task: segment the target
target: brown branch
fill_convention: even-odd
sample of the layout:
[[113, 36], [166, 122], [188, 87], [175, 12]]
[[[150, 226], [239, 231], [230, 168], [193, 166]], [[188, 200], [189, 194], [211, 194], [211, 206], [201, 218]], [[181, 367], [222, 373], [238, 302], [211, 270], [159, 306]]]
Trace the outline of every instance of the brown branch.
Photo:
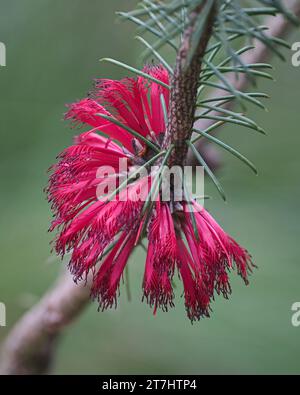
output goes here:
[[[293, 25], [282, 15], [277, 15], [279, 16], [267, 18], [263, 25], [268, 26], [268, 34], [275, 37], [284, 38], [290, 31]], [[270, 50], [260, 41], [256, 40], [254, 43], [255, 49], [247, 52], [241, 56], [241, 60], [246, 64], [253, 64], [267, 61], [271, 54]], [[212, 162], [212, 167], [215, 167], [219, 165], [219, 160], [215, 150], [211, 147], [211, 143], [204, 139], [200, 139], [196, 145], [196, 147], [201, 153], [210, 152], [210, 159]], [[235, 73], [228, 74], [226, 78], [235, 89], [243, 92], [246, 90], [250, 82], [246, 74], [241, 74], [237, 80]], [[284, 3], [287, 8], [291, 10], [294, 14], [300, 18], [300, 0], [286, 0]], [[202, 119], [195, 122], [195, 128], [201, 130], [205, 130], [215, 123], [215, 120]], [[209, 96], [210, 98], [226, 96], [229, 93], [220, 89], [214, 89]], [[190, 150], [188, 156], [188, 162], [193, 165], [197, 164], [193, 154]], [[236, 104], [233, 100], [224, 104], [222, 108], [231, 109]], [[211, 112], [210, 115], [214, 116], [219, 114], [216, 112]]]
[[[170, 165], [178, 165], [183, 166], [186, 158], [187, 150], [186, 140], [190, 139], [192, 132], [194, 115], [196, 108], [196, 100], [199, 76], [201, 71], [203, 57], [213, 29], [213, 23], [216, 11], [215, 2], [209, 11], [208, 16], [203, 27], [203, 31], [199, 38], [198, 43], [192, 49], [196, 29], [199, 22], [199, 15], [203, 12], [208, 2], [204, 2], [193, 10], [188, 18], [190, 22], [184, 33], [181, 46], [178, 51], [174, 73], [171, 82], [170, 107], [169, 112], [169, 119], [166, 136], [166, 145], [173, 144], [174, 148], [170, 160]], [[193, 51], [191, 59], [189, 59], [189, 54]]]
[[[50, 367], [60, 335], [64, 332], [66, 326], [71, 324], [81, 313], [89, 302], [90, 286], [75, 285], [72, 280], [71, 276], [68, 274], [62, 276], [58, 282], [41, 300], [38, 304], [29, 311], [18, 321], [6, 340], [2, 348], [0, 363], [0, 374], [41, 374], [46, 372]], [[290, 26], [288, 22], [282, 17], [268, 19], [267, 23], [271, 34], [279, 37], [284, 35], [289, 30]], [[251, 53], [250, 63], [263, 61], [268, 53], [263, 45], [258, 44], [257, 49]], [[287, 1], [287, 3], [296, 14], [300, 16], [300, 5], [299, 1]], [[236, 83], [239, 83], [239, 89], [242, 90], [247, 86], [249, 80], [242, 78]], [[200, 128], [205, 129], [208, 125], [207, 121], [201, 121]], [[204, 156], [208, 149], [204, 147]], [[178, 142], [186, 137], [184, 135]], [[179, 153], [181, 145], [178, 145]], [[223, 94], [222, 91], [216, 94]]]
[[21, 374], [25, 375], [42, 374], [48, 371], [50, 366], [57, 346], [57, 342], [61, 334], [65, 329], [83, 310], [89, 302], [90, 290], [89, 286], [79, 285], [75, 285], [70, 274], [68, 273], [62, 276], [54, 287], [41, 299], [39, 303], [26, 313], [15, 326], [9, 335], [1, 351], [0, 374], [7, 375]]

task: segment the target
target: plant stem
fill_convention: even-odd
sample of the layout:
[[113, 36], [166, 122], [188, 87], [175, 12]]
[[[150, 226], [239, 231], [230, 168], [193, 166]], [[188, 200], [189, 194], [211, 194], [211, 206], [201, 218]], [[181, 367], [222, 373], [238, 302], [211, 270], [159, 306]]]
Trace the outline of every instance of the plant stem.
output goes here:
[[194, 42], [201, 15], [210, 0], [206, 0], [194, 9], [189, 16], [189, 22], [183, 36], [182, 42], [177, 55], [175, 69], [171, 81], [170, 104], [167, 131], [164, 144], [167, 148], [171, 143], [175, 146], [169, 161], [169, 166], [176, 165], [183, 166], [186, 160], [187, 150], [186, 140], [190, 139], [192, 132], [196, 107], [197, 92], [199, 77], [202, 67], [202, 62], [205, 51], [213, 30], [213, 23], [216, 13], [216, 3], [214, 0], [203, 25], [202, 33], [194, 46]]

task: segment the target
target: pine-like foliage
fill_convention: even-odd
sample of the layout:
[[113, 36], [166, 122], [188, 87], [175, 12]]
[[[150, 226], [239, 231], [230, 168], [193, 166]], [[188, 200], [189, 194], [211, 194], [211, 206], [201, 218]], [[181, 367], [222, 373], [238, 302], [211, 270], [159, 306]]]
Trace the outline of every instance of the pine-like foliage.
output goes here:
[[[145, 48], [142, 53], [143, 60], [148, 62], [154, 59], [165, 66], [172, 76], [174, 70], [176, 55], [181, 44], [183, 35], [190, 22], [189, 15], [197, 7], [202, 5], [202, 11], [199, 15], [188, 59], [193, 58], [193, 52], [201, 40], [209, 13], [212, 7], [216, 7], [212, 36], [206, 49], [204, 58], [200, 60], [202, 64], [202, 70], [199, 77], [199, 83], [194, 133], [188, 144], [198, 160], [224, 197], [222, 189], [216, 178], [207, 166], [194, 144], [200, 139], [205, 138], [227, 150], [245, 163], [256, 173], [256, 168], [246, 157], [210, 133], [216, 129], [226, 123], [237, 125], [265, 134], [264, 130], [251, 119], [245, 116], [246, 105], [250, 103], [261, 108], [265, 108], [260, 99], [269, 97], [265, 94], [257, 91], [245, 92], [238, 90], [226, 75], [234, 73], [238, 79], [241, 74], [245, 74], [255, 88], [257, 77], [273, 79], [267, 70], [273, 67], [267, 63], [245, 64], [241, 55], [256, 48], [254, 43], [261, 42], [278, 57], [283, 60], [282, 47], [290, 48], [289, 44], [283, 40], [269, 35], [267, 29], [262, 23], [264, 17], [282, 14], [293, 23], [298, 23], [297, 19], [286, 9], [281, 0], [168, 0], [142, 0], [134, 11], [126, 12], [118, 12], [121, 18], [132, 22], [137, 25], [137, 38]], [[132, 72], [146, 76], [141, 71], [112, 59], [105, 60], [123, 67]], [[198, 129], [196, 120], [209, 119], [212, 123], [207, 130]], [[227, 109], [230, 101], [237, 101], [240, 111], [234, 111]], [[213, 96], [208, 93], [216, 91], [224, 91], [222, 95]]]

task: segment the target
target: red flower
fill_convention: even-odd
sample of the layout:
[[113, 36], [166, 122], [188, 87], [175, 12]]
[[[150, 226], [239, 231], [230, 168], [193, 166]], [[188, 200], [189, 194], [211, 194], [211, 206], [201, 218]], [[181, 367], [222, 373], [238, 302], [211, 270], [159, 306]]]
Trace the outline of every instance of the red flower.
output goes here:
[[[112, 307], [116, 302], [120, 280], [129, 257], [136, 244], [146, 235], [148, 240], [148, 248], [143, 285], [144, 296], [150, 305], [165, 310], [174, 305], [173, 278], [176, 270], [183, 282], [185, 302], [188, 316], [192, 321], [209, 315], [210, 303], [216, 292], [227, 297], [231, 290], [228, 278], [229, 271], [235, 267], [246, 283], [251, 264], [248, 253], [229, 237], [206, 211], [194, 202], [193, 222], [186, 201], [177, 206], [170, 202], [161, 202], [159, 192], [153, 204], [145, 204], [145, 198], [154, 182], [151, 176], [145, 176], [124, 185], [123, 174], [119, 174], [119, 159], [127, 160], [124, 171], [129, 177], [139, 164], [145, 167], [162, 155], [157, 153], [163, 150], [164, 133], [166, 129], [162, 97], [168, 110], [169, 100], [169, 89], [139, 76], [139, 79], [128, 78], [120, 81], [106, 80], [97, 81], [95, 92], [89, 97], [69, 106], [65, 119], [71, 119], [74, 124], [82, 124], [93, 128], [75, 138], [75, 143], [60, 154], [58, 163], [53, 166], [47, 192], [55, 217], [50, 229], [60, 228], [55, 243], [56, 252], [62, 256], [67, 252], [71, 253], [69, 268], [76, 281], [83, 278], [91, 271], [93, 275], [92, 295], [98, 299], [101, 308]], [[162, 66], [148, 67], [143, 71], [165, 84], [169, 83], [168, 73]], [[99, 200], [99, 188], [105, 189], [110, 182], [117, 188], [114, 200], [111, 196]], [[108, 165], [114, 172], [99, 175], [98, 169]]]

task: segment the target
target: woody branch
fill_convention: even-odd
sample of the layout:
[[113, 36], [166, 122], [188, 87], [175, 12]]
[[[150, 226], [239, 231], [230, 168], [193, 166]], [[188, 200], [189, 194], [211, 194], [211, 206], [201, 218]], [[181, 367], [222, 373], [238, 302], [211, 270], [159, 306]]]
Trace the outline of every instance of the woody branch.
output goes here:
[[89, 286], [79, 285], [75, 285], [68, 272], [62, 276], [51, 290], [46, 293], [39, 303], [26, 313], [15, 326], [9, 335], [2, 348], [0, 363], [0, 374], [5, 375], [12, 375], [16, 374], [29, 375], [46, 373], [51, 366], [52, 360], [59, 336], [74, 319], [79, 316], [88, 303], [90, 294], [90, 290]]
[[[199, 6], [194, 9], [189, 18], [189, 24], [184, 33], [181, 46], [178, 51], [174, 73], [171, 82], [171, 89], [169, 115], [168, 116], [169, 120], [167, 128], [166, 139], [166, 145], [171, 143], [175, 146], [171, 156], [170, 165], [178, 165], [183, 166], [186, 160], [187, 148], [186, 141], [191, 137], [196, 106], [196, 100], [199, 77], [201, 70], [203, 57], [208, 43], [212, 33], [214, 19], [216, 12], [216, 8], [215, 1], [212, 6], [204, 23], [203, 32], [200, 36], [194, 50], [192, 46], [199, 16], [208, 2], [204, 2]], [[193, 50], [191, 58], [190, 55]]]

